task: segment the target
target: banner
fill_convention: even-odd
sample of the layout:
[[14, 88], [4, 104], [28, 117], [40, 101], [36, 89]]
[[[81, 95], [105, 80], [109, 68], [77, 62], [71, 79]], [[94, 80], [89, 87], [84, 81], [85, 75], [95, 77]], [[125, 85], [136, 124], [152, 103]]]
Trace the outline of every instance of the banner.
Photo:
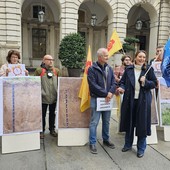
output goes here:
[[163, 60], [162, 63], [161, 68], [162, 72], [162, 76], [165, 80], [168, 87], [170, 87], [170, 39], [169, 39], [166, 44], [164, 50]]
[[120, 41], [119, 37], [115, 29], [112, 34], [111, 38], [107, 47], [109, 56], [108, 57], [112, 56], [113, 54], [121, 49], [122, 49], [122, 45]]
[[86, 63], [86, 67], [85, 68], [83, 77], [79, 93], [78, 97], [81, 98], [81, 102], [80, 107], [81, 112], [83, 112], [90, 107], [90, 96], [89, 87], [87, 79], [88, 68], [92, 65], [91, 50], [90, 46], [89, 45], [87, 59]]

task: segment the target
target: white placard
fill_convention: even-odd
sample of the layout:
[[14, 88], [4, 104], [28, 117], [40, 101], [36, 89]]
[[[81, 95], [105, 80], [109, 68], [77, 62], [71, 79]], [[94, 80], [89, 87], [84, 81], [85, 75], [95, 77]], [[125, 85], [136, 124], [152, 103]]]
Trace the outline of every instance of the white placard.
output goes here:
[[162, 77], [161, 66], [161, 62], [155, 62], [157, 61], [153, 62], [152, 61], [152, 66], [154, 70], [154, 72], [157, 78], [158, 77]]
[[4, 79], [0, 78], [0, 136], [2, 136], [3, 132], [3, 80]]
[[108, 111], [112, 109], [113, 107], [113, 99], [112, 99], [108, 102], [106, 102], [105, 98], [97, 98], [97, 111]]
[[8, 74], [8, 77], [19, 76], [25, 76], [25, 64], [8, 64], [8, 69], [9, 67], [10, 71]]

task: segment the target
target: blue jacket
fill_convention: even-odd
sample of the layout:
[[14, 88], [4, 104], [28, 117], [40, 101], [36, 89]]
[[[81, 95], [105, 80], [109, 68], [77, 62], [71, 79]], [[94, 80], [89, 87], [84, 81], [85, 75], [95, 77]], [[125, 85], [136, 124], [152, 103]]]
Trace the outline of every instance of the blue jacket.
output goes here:
[[94, 62], [92, 66], [88, 68], [88, 81], [90, 92], [90, 96], [95, 98], [100, 97], [106, 97], [108, 94], [108, 92], [115, 93], [116, 86], [114, 76], [113, 69], [107, 64], [104, 65], [104, 69], [98, 62]]

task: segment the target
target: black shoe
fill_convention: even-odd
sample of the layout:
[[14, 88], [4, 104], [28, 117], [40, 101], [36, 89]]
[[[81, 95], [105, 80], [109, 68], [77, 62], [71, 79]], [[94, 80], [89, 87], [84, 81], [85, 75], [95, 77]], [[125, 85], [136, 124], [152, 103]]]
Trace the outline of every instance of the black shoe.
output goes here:
[[96, 144], [91, 144], [90, 147], [90, 152], [93, 154], [97, 154], [97, 149], [95, 145]]
[[115, 145], [109, 141], [103, 141], [103, 144], [108, 147], [112, 149], [116, 148], [115, 147]]
[[122, 150], [122, 152], [126, 152], [132, 149], [133, 148], [129, 148], [123, 147]]
[[142, 153], [137, 153], [137, 157], [140, 158], [141, 158], [145, 155]]
[[51, 130], [50, 133], [53, 137], [57, 137], [57, 133], [53, 130]]

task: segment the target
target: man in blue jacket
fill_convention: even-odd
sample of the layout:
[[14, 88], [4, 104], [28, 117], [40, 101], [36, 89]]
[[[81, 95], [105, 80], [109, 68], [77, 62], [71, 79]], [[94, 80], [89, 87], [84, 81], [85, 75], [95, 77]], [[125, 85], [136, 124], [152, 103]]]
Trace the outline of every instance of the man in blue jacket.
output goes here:
[[113, 71], [113, 69], [107, 64], [108, 58], [108, 50], [105, 48], [99, 48], [97, 52], [98, 61], [93, 63], [93, 64], [88, 70], [88, 80], [90, 92], [91, 100], [91, 118], [89, 128], [89, 137], [90, 149], [91, 153], [96, 154], [97, 154], [96, 141], [96, 132], [100, 117], [101, 114], [102, 118], [102, 132], [103, 144], [113, 149], [115, 148], [114, 144], [110, 142], [109, 135], [109, 128], [111, 112], [110, 110], [106, 111], [98, 111], [96, 110], [97, 106], [97, 97], [104, 98], [106, 102], [109, 102], [113, 96], [116, 87], [115, 82]]

